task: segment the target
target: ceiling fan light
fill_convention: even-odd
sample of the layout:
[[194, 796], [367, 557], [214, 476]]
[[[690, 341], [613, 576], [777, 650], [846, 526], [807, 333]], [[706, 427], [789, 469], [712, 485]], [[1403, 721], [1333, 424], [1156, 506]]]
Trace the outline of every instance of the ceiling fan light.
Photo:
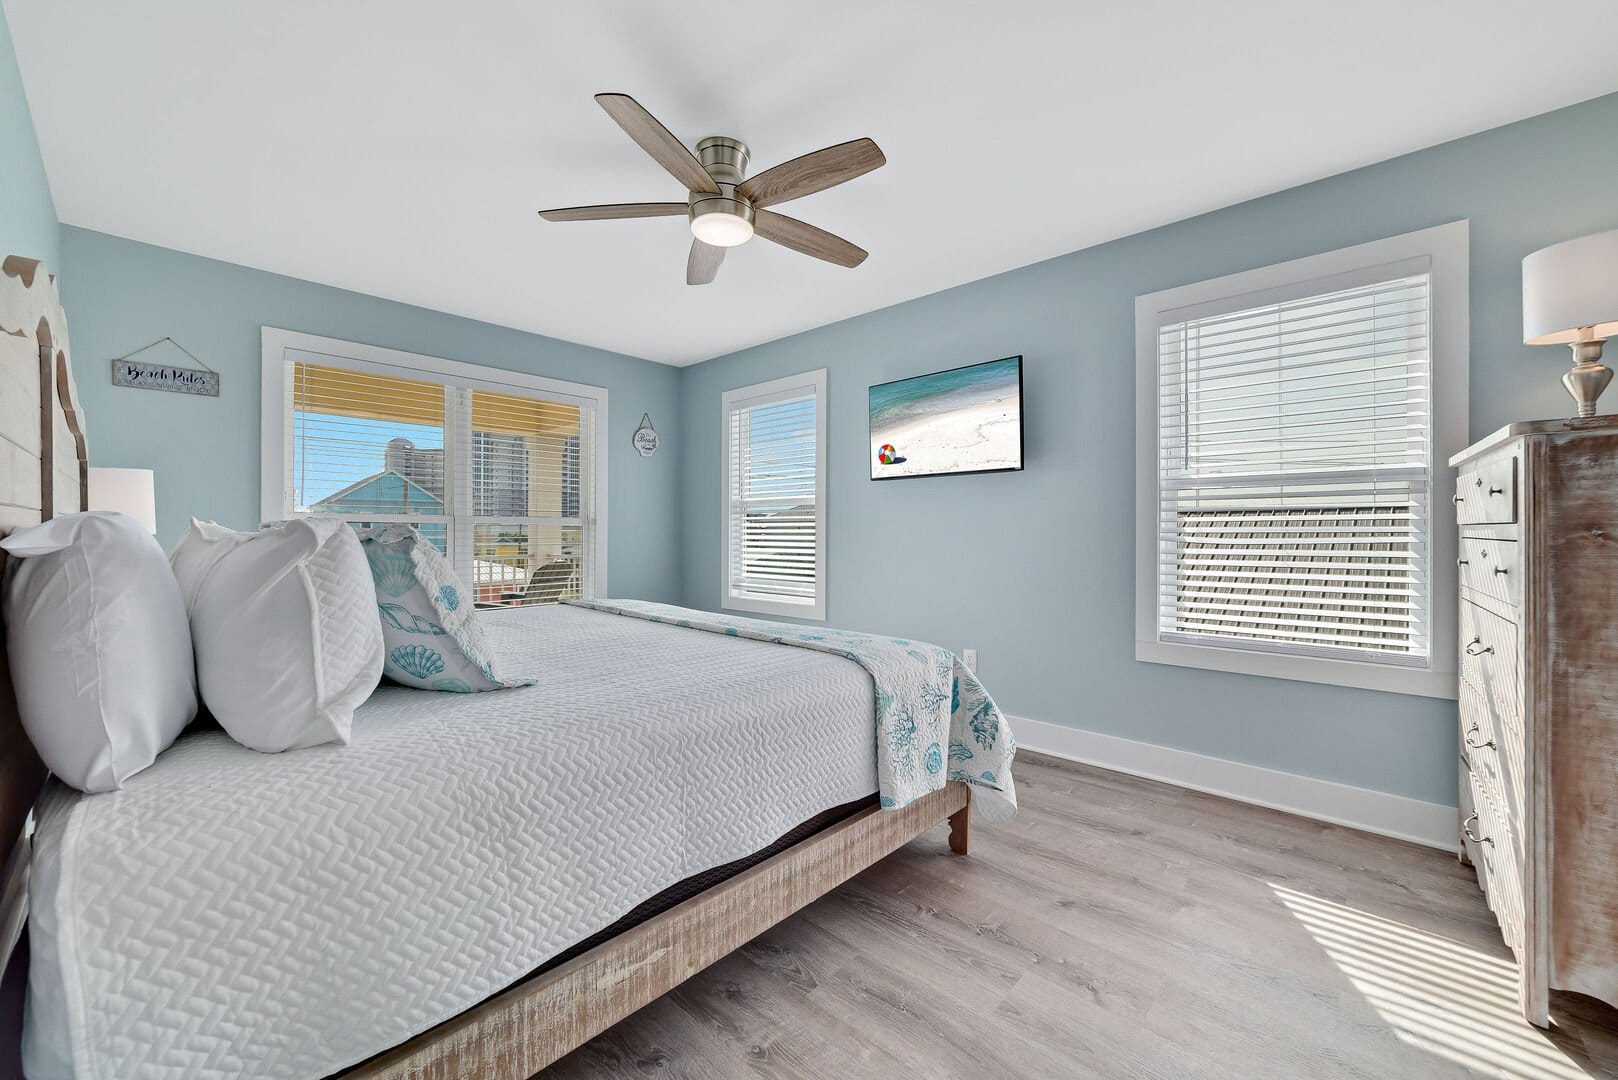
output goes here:
[[693, 217], [690, 223], [693, 235], [699, 240], [708, 245], [727, 248], [742, 245], [754, 235], [753, 224], [742, 216], [723, 212], [710, 212]]

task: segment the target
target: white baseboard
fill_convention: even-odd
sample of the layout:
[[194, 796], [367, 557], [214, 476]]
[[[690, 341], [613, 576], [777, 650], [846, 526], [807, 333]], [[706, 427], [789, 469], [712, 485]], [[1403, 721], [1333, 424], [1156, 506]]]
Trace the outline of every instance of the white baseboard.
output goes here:
[[1453, 852], [1458, 849], [1456, 808], [1449, 806], [1099, 733], [1021, 717], [1008, 717], [1020, 748], [1175, 785]]

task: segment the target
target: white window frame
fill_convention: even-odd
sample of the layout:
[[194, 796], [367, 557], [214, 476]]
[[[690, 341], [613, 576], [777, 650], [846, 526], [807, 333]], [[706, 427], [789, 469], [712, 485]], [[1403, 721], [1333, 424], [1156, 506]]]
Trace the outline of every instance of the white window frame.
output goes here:
[[[826, 519], [827, 369], [822, 369], [723, 391], [721, 405], [723, 499], [721, 529], [721, 608], [818, 621], [825, 620], [827, 548]], [[815, 515], [816, 549], [815, 592], [813, 603], [774, 601], [736, 593], [731, 579], [732, 449], [730, 416], [735, 407], [760, 405], [801, 395], [805, 389], [812, 389], [815, 397]]]
[[[1469, 228], [1466, 220], [1141, 296], [1136, 299], [1137, 377], [1136, 587], [1136, 660], [1141, 661], [1449, 699], [1457, 698], [1457, 605], [1443, 599], [1457, 595], [1457, 528], [1442, 519], [1440, 509], [1451, 505], [1455, 480], [1446, 460], [1467, 444], [1469, 381]], [[1428, 259], [1432, 417], [1429, 452], [1432, 510], [1428, 523], [1431, 558], [1431, 646], [1424, 666], [1404, 666], [1160, 640], [1158, 581], [1159, 455], [1159, 326], [1186, 318], [1216, 314], [1227, 302], [1231, 311], [1334, 290], [1330, 278], [1415, 259]]]
[[[590, 566], [585, 578], [586, 598], [608, 594], [608, 392], [606, 388], [265, 326], [261, 328], [261, 522], [286, 520], [293, 514], [291, 484], [294, 451], [286, 420], [292, 388], [287, 375], [293, 360], [390, 376], [452, 382], [456, 386], [502, 393], [539, 395], [549, 400], [582, 406], [594, 410], [594, 453], [590, 466], [590, 516], [584, 519]], [[452, 544], [471, 546], [471, 520], [452, 520]], [[446, 417], [446, 439], [465, 437], [469, 451], [470, 432], [454, 432], [454, 417]], [[389, 515], [370, 515], [379, 521]]]

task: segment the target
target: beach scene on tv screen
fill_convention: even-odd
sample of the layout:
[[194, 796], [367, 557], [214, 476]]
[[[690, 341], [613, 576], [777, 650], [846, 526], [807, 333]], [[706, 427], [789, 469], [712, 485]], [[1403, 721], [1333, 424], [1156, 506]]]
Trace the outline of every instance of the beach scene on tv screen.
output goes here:
[[1020, 358], [1010, 358], [874, 386], [869, 389], [869, 415], [871, 475], [872, 479], [1020, 468], [1021, 463]]

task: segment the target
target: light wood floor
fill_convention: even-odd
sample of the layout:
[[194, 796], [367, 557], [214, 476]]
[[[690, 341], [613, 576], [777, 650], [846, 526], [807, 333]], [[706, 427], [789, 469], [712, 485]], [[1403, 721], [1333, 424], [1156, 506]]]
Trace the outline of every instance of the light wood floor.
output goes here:
[[1534, 1030], [1517, 1014], [1512, 963], [1469, 870], [1440, 852], [1134, 778], [1026, 754], [1018, 757], [1019, 816], [998, 828], [975, 822], [971, 857], [950, 856], [942, 829], [934, 830], [558, 1062], [542, 1078], [625, 1077], [1079, 1077], [1503, 1077], [1545, 1080], [1618, 1075], [1618, 1015], [1589, 999], [1553, 994], [1553, 1031]]

